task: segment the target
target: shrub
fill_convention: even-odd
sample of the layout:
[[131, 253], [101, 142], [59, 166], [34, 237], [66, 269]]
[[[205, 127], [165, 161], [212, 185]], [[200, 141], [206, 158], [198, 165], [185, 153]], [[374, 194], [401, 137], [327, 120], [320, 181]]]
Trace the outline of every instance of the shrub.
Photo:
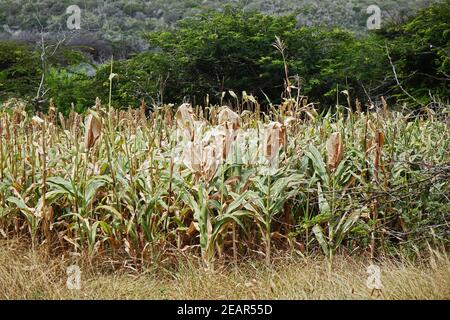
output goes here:
[[7, 41], [3, 42], [0, 42], [0, 101], [4, 101], [11, 97], [20, 97], [24, 98], [31, 97], [37, 88], [39, 80], [39, 59], [36, 53], [32, 51], [29, 47], [25, 45]]

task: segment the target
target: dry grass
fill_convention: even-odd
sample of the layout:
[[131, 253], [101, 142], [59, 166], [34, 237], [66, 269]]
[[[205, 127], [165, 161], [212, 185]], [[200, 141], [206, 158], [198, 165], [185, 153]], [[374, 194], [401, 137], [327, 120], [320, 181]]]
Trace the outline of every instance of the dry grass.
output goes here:
[[368, 260], [356, 259], [346, 256], [337, 256], [331, 269], [322, 258], [308, 258], [304, 259], [288, 257], [274, 259], [273, 267], [269, 268], [261, 261], [249, 261], [241, 263], [238, 268], [229, 266], [215, 271], [206, 271], [193, 259], [183, 260], [172, 266], [150, 265], [138, 274], [124, 267], [116, 268], [113, 273], [105, 262], [89, 263], [87, 259], [77, 259], [82, 272], [82, 290], [67, 290], [66, 285], [66, 268], [74, 262], [73, 258], [60, 256], [49, 258], [40, 250], [32, 251], [20, 248], [16, 243], [0, 243], [0, 299], [240, 299], [450, 299], [450, 261], [449, 256], [435, 253], [431, 259], [413, 263], [405, 260], [401, 262], [387, 261], [380, 262], [384, 289], [380, 295], [374, 294], [366, 287]]

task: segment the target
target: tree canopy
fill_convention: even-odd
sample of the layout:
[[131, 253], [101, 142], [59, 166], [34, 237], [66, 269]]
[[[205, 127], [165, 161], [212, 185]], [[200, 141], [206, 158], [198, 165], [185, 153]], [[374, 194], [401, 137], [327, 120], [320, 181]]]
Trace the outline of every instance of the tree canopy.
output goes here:
[[[436, 96], [447, 99], [449, 95], [449, 36], [450, 0], [446, 0], [422, 10], [404, 22], [385, 25], [383, 29], [361, 36], [342, 28], [321, 26], [311, 27], [299, 25], [296, 15], [268, 15], [255, 11], [243, 11], [230, 6], [220, 12], [211, 11], [181, 20], [175, 26], [144, 33], [149, 49], [133, 55], [129, 58], [114, 62], [114, 72], [119, 76], [114, 79], [113, 102], [119, 107], [138, 106], [143, 99], [149, 105], [157, 105], [166, 102], [176, 103], [187, 100], [200, 103], [208, 96], [211, 103], [220, 100], [223, 93], [232, 90], [238, 93], [244, 91], [257, 97], [262, 104], [268, 100], [279, 102], [285, 76], [284, 63], [290, 76], [298, 75], [302, 94], [324, 107], [334, 105], [344, 90], [353, 99], [357, 98], [361, 101], [376, 100], [383, 96], [396, 102], [408, 100], [414, 105], [424, 105]], [[62, 53], [52, 58], [45, 71], [39, 65], [38, 53], [33, 48], [7, 41], [0, 43], [0, 99], [16, 96], [26, 97], [35, 91], [40, 73], [46, 72], [45, 85], [49, 95], [61, 110], [69, 110], [72, 104], [79, 110], [90, 107], [96, 96], [106, 99], [109, 93], [110, 62], [91, 66], [93, 73], [89, 74], [80, 62], [84, 61], [71, 47], [62, 48]], [[273, 45], [278, 36], [286, 47], [284, 57]], [[90, 61], [85, 58], [84, 65], [89, 65]]]

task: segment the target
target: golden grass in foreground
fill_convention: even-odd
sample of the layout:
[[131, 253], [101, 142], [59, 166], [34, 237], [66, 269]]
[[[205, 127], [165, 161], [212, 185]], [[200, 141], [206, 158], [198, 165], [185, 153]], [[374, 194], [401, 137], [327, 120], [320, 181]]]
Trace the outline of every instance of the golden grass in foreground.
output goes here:
[[450, 260], [448, 256], [437, 254], [429, 260], [415, 263], [387, 261], [380, 262], [384, 289], [381, 295], [374, 294], [366, 287], [368, 260], [337, 256], [330, 271], [326, 262], [322, 259], [308, 258], [304, 259], [287, 257], [274, 260], [273, 267], [268, 269], [262, 262], [245, 262], [236, 267], [225, 267], [212, 272], [205, 271], [196, 261], [187, 259], [180, 260], [175, 266], [151, 265], [138, 273], [122, 267], [111, 272], [111, 266], [106, 263], [90, 263], [83, 259], [78, 262], [82, 272], [82, 290], [67, 290], [66, 285], [66, 268], [74, 262], [67, 258], [58, 257], [47, 259], [41, 251], [25, 251], [9, 244], [0, 244], [0, 299], [450, 299]]

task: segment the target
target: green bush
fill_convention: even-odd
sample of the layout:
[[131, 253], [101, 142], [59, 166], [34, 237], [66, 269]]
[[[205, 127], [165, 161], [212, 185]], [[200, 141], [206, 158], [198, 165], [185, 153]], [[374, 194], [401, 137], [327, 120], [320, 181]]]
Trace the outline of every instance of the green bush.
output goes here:
[[[394, 98], [399, 102], [408, 99], [412, 105], [425, 104], [430, 101], [430, 92], [445, 98], [449, 96], [449, 40], [450, 0], [446, 0], [421, 11], [403, 24], [389, 25], [384, 29], [361, 38], [350, 32], [340, 29], [298, 27], [295, 16], [268, 16], [255, 12], [245, 12], [228, 9], [221, 13], [212, 12], [181, 21], [177, 28], [148, 34], [149, 44], [163, 54], [158, 56], [168, 68], [160, 67], [157, 72], [169, 76], [171, 83], [166, 84], [167, 96], [172, 101], [179, 101], [186, 97], [201, 101], [207, 94], [218, 99], [224, 90], [248, 91], [263, 100], [266, 95], [276, 101], [283, 88], [284, 69], [281, 55], [271, 46], [277, 35], [287, 44], [287, 62], [290, 75], [298, 75], [303, 79], [302, 93], [325, 106], [335, 105], [338, 92], [346, 89], [352, 97], [366, 102], [369, 98], [376, 100], [382, 96]], [[389, 52], [398, 76], [396, 80], [388, 56]], [[402, 83], [403, 90], [397, 83]], [[409, 93], [415, 98], [410, 99]]]
[[78, 111], [82, 111], [88, 107], [92, 101], [88, 102], [90, 96], [94, 94], [91, 85], [91, 80], [85, 74], [75, 71], [77, 65], [85, 59], [80, 52], [72, 50], [66, 48], [62, 48], [46, 60], [46, 70], [43, 72], [39, 52], [24, 44], [7, 41], [5, 42], [0, 42], [0, 102], [14, 97], [29, 100], [34, 99], [40, 84], [42, 73], [45, 72], [45, 74], [43, 86], [46, 92], [45, 98], [48, 106], [49, 98], [51, 97], [60, 110], [65, 113], [70, 110], [72, 102]]
[[278, 35], [287, 45], [287, 62], [291, 74], [298, 74], [306, 79], [305, 88], [307, 92], [315, 88], [322, 79], [316, 81], [320, 74], [317, 63], [331, 53], [332, 49], [326, 48], [320, 45], [337, 35], [343, 38], [352, 38], [347, 32], [336, 30], [331, 35], [320, 29], [298, 28], [295, 16], [268, 16], [253, 12], [244, 12], [228, 9], [224, 12], [205, 14], [181, 21], [175, 30], [149, 33], [148, 38], [151, 46], [161, 51], [171, 68], [163, 71], [176, 84], [176, 88], [168, 88], [168, 95], [171, 99], [179, 101], [186, 97], [192, 100], [202, 100], [208, 93], [213, 101], [219, 99], [224, 91], [233, 90], [237, 92], [246, 91], [256, 96], [264, 97], [266, 95], [272, 99], [277, 99], [283, 90], [284, 68], [281, 54], [272, 45]]
[[82, 72], [76, 72], [63, 68], [54, 68], [49, 71], [46, 80], [47, 87], [49, 91], [48, 95], [53, 98], [53, 102], [60, 112], [66, 115], [72, 110], [72, 104], [75, 111], [82, 112], [93, 105], [95, 101], [95, 91], [92, 87], [92, 79]]
[[[422, 10], [414, 17], [402, 25], [390, 25], [379, 33], [380, 42], [387, 43], [398, 74], [399, 79], [406, 91], [425, 105], [430, 99], [430, 93], [445, 98], [450, 96], [449, 84], [450, 78], [450, 30], [448, 22], [450, 21], [450, 0], [446, 0], [441, 3]], [[401, 90], [399, 90], [395, 82], [393, 86], [395, 96], [400, 100], [404, 100], [409, 97]]]
[[5, 42], [0, 42], [0, 101], [3, 101], [9, 98], [14, 97], [28, 98], [33, 96], [37, 89], [40, 77], [39, 68], [39, 58], [36, 52], [32, 51], [28, 46], [7, 41]]
[[[357, 97], [360, 101], [377, 100], [382, 96], [391, 99], [390, 104], [407, 100], [411, 106], [424, 105], [430, 101], [430, 93], [445, 99], [449, 96], [450, 36], [448, 25], [450, 18], [450, 0], [446, 0], [419, 12], [416, 16], [403, 23], [386, 25], [382, 30], [361, 37], [343, 29], [319, 27], [300, 27], [295, 16], [270, 16], [255, 12], [246, 12], [228, 7], [222, 13], [213, 11], [182, 20], [173, 28], [150, 32], [145, 35], [151, 48], [128, 59], [114, 62], [114, 72], [119, 76], [114, 78], [112, 96], [115, 107], [137, 107], [143, 99], [147, 105], [159, 105], [165, 102], [177, 103], [187, 100], [201, 104], [208, 94], [210, 102], [219, 102], [223, 92], [232, 90], [238, 93], [244, 91], [257, 97], [264, 104], [267, 96], [272, 102], [280, 102], [285, 77], [283, 56], [272, 46], [277, 36], [286, 44], [286, 62], [290, 76], [298, 75], [301, 80], [301, 93], [325, 108], [336, 105], [338, 99], [345, 99], [340, 92], [347, 90], [352, 101]], [[109, 97], [110, 62], [99, 66], [94, 77], [75, 71], [77, 65], [85, 60], [79, 52], [64, 47], [47, 62], [44, 87], [60, 109], [67, 113], [73, 103], [77, 110], [82, 110], [90, 106], [98, 95], [105, 102]], [[36, 92], [42, 72], [38, 53], [25, 46], [7, 42], [0, 42], [0, 101], [12, 96], [31, 97]], [[387, 51], [393, 61], [391, 66]], [[394, 77], [393, 66], [398, 77]]]
[[208, 94], [217, 99], [225, 91], [232, 90], [249, 92], [263, 100], [266, 95], [273, 101], [279, 101], [280, 94], [283, 90], [284, 69], [282, 56], [272, 45], [277, 35], [285, 42], [287, 61], [290, 75], [299, 75], [302, 79], [302, 93], [326, 105], [334, 104], [336, 100], [336, 88], [348, 89], [356, 96], [365, 97], [363, 86], [379, 86], [385, 76], [386, 68], [385, 53], [379, 43], [379, 38], [373, 35], [360, 39], [350, 32], [337, 28], [333, 29], [298, 27], [295, 16], [268, 16], [253, 12], [242, 12], [229, 9], [222, 13], [209, 13], [181, 21], [176, 29], [163, 32], [151, 32], [148, 37], [151, 46], [158, 48], [175, 71], [165, 70], [176, 84], [178, 88], [170, 88], [170, 98], [177, 101], [186, 97], [201, 99]]

